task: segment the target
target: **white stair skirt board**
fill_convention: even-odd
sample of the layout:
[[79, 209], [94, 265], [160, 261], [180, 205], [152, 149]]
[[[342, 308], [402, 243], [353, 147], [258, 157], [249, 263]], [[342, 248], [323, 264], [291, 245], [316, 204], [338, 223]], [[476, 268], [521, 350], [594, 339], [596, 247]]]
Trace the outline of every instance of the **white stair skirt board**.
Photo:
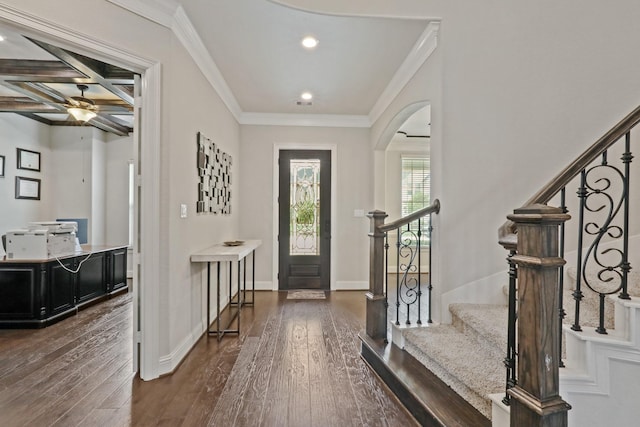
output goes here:
[[504, 404], [502, 400], [505, 396], [505, 392], [498, 394], [493, 394], [489, 396], [492, 402], [492, 427], [510, 427], [510, 412], [509, 407]]
[[[573, 407], [568, 414], [568, 423], [570, 427], [613, 425], [620, 426], [635, 426], [640, 418], [640, 407], [637, 403], [637, 397], [640, 393], [640, 314], [640, 298], [634, 297], [630, 300], [621, 300], [615, 296], [609, 296], [610, 302], [615, 306], [615, 329], [609, 329], [607, 335], [597, 334], [592, 326], [582, 326], [583, 332], [574, 332], [567, 324], [563, 325], [566, 339], [566, 367], [560, 369], [560, 396]], [[504, 427], [509, 425], [509, 408], [500, 402], [504, 394], [497, 394], [492, 397], [493, 427]]]

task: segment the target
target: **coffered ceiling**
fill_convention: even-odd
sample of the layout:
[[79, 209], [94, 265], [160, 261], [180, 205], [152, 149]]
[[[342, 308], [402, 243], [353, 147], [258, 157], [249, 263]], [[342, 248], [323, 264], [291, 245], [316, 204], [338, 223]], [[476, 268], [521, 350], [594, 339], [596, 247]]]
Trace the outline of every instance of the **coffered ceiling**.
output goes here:
[[134, 74], [130, 71], [83, 56], [40, 41], [27, 38], [6, 28], [0, 28], [0, 33], [4, 39], [0, 44], [0, 112], [12, 112], [52, 126], [77, 126], [85, 124], [76, 120], [67, 113], [67, 107], [75, 104], [73, 98], [82, 95], [78, 85], [85, 85], [84, 97], [95, 103], [97, 116], [90, 120], [89, 124], [102, 130], [120, 135], [127, 135], [133, 128], [133, 94]]

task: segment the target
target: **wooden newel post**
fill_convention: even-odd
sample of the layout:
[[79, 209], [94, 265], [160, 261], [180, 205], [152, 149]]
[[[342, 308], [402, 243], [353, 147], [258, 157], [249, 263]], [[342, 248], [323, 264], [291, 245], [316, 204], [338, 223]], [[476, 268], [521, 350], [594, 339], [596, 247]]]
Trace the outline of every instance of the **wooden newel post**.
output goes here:
[[379, 227], [383, 225], [385, 219], [388, 215], [382, 211], [376, 210], [371, 212], [366, 216], [370, 218], [370, 259], [369, 290], [366, 295], [367, 302], [366, 311], [366, 332], [368, 336], [374, 339], [382, 339], [386, 338], [387, 330], [387, 316], [386, 297], [384, 293], [385, 255], [385, 233], [379, 231]]
[[559, 396], [559, 364], [560, 360], [558, 303], [559, 297], [559, 269], [565, 262], [558, 254], [558, 226], [570, 218], [562, 209], [541, 205], [532, 205], [515, 210], [508, 218], [516, 223], [518, 240], [517, 253], [512, 259], [518, 266], [518, 327], [517, 336], [518, 350], [517, 373], [517, 385], [509, 390], [511, 398], [510, 426], [545, 427], [567, 426], [567, 412], [571, 407]]

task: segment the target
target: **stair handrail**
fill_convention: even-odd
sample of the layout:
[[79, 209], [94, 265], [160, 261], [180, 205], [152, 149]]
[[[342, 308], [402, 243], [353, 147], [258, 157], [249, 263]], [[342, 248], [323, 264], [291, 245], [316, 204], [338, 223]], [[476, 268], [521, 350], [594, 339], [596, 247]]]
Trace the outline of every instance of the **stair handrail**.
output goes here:
[[[591, 146], [544, 186], [539, 191], [523, 204], [523, 207], [547, 203], [576, 177], [580, 172], [586, 168], [602, 154], [640, 122], [640, 106], [639, 106], [608, 131]], [[499, 243], [506, 248], [512, 248], [516, 241], [513, 235], [517, 233], [516, 223], [508, 219], [498, 230]]]
[[[387, 215], [384, 211], [376, 210], [370, 212], [366, 215], [370, 220], [370, 230], [368, 234], [370, 238], [369, 285], [369, 290], [366, 295], [367, 302], [366, 333], [370, 338], [387, 340], [387, 313], [388, 303], [387, 296], [388, 274], [388, 252], [389, 248], [388, 233], [394, 230], [398, 230], [397, 251], [398, 259], [401, 248], [410, 248], [411, 253], [409, 265], [414, 262], [414, 257], [417, 253], [417, 274], [418, 280], [415, 287], [410, 290], [417, 299], [418, 315], [417, 324], [421, 324], [420, 297], [422, 293], [420, 280], [421, 272], [420, 268], [421, 262], [420, 257], [421, 247], [420, 242], [421, 236], [420, 223], [423, 218], [428, 217], [427, 237], [428, 245], [428, 259], [429, 273], [426, 287], [428, 294], [427, 323], [431, 323], [431, 297], [432, 287], [431, 261], [432, 257], [431, 244], [431, 234], [432, 230], [431, 217], [433, 213], [438, 214], [440, 210], [440, 201], [436, 198], [430, 205], [395, 221], [385, 224]], [[401, 243], [401, 229], [406, 233], [411, 233], [411, 225], [414, 221], [418, 221], [418, 231], [414, 236], [415, 248], [411, 248], [411, 242]], [[400, 295], [400, 281], [396, 285], [396, 304], [399, 308]], [[410, 268], [405, 268], [402, 283], [405, 285]], [[396, 324], [398, 324], [398, 309], [396, 315]], [[408, 312], [406, 323], [410, 323]]]
[[432, 204], [426, 207], [416, 211], [408, 215], [397, 220], [383, 225], [378, 227], [379, 232], [387, 232], [401, 227], [411, 223], [416, 220], [420, 218], [424, 217], [429, 214], [434, 213], [438, 214], [440, 210], [440, 202], [437, 198]]

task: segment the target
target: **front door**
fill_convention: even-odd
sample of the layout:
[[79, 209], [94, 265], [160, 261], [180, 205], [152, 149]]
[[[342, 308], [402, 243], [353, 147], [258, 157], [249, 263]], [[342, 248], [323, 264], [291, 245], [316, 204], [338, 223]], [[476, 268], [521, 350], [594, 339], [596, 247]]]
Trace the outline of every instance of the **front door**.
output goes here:
[[330, 289], [331, 189], [331, 151], [319, 150], [280, 150], [279, 155], [279, 284], [279, 290], [302, 289]]

